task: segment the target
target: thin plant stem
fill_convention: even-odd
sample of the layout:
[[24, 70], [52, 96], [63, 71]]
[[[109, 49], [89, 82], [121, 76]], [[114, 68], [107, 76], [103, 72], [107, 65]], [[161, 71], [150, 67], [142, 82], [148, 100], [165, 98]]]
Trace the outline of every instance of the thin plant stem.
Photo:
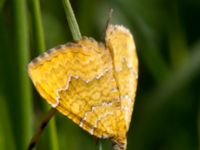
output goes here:
[[14, 34], [15, 48], [18, 54], [18, 58], [17, 62], [18, 68], [19, 83], [18, 88], [19, 93], [18, 108], [18, 113], [20, 117], [18, 122], [16, 123], [20, 126], [17, 132], [18, 135], [17, 142], [19, 148], [17, 149], [25, 149], [30, 138], [32, 133], [32, 97], [30, 85], [27, 74], [26, 69], [27, 64], [29, 60], [29, 51], [28, 30], [28, 26], [26, 6], [26, 1], [24, 0], [12, 0], [12, 13], [14, 22], [13, 23]]
[[81, 33], [79, 29], [79, 27], [74, 14], [73, 10], [69, 1], [70, 0], [63, 0], [64, 9], [66, 14], [67, 19], [72, 35], [73, 39], [76, 40], [80, 40], [81, 38]]
[[[43, 53], [44, 52], [46, 48], [45, 44], [44, 33], [42, 25], [42, 18], [40, 9], [40, 5], [39, 0], [30, 0], [30, 5], [32, 8], [33, 25], [35, 46], [37, 50], [39, 53]], [[55, 120], [53, 117], [50, 123], [49, 122], [49, 127], [47, 129], [48, 139], [49, 149], [53, 150], [57, 150], [59, 149], [58, 142]], [[45, 111], [49, 110], [50, 107], [48, 105], [44, 105], [44, 109]], [[51, 112], [50, 110], [49, 112]]]
[[[67, 18], [68, 22], [72, 35], [73, 39], [75, 40], [79, 40], [81, 39], [81, 35], [78, 24], [75, 17], [73, 10], [69, 1], [70, 0], [63, 0], [63, 4], [64, 4], [65, 11]], [[98, 149], [101, 150], [102, 150], [102, 146], [100, 142], [98, 145]], [[109, 13], [112, 14], [112, 11]]]
[[99, 139], [98, 146], [98, 150], [103, 150], [101, 141]]
[[32, 138], [30, 143], [28, 147], [28, 150], [32, 150], [35, 146], [35, 145], [38, 141], [40, 136], [41, 136], [41, 134], [51, 118], [54, 116], [57, 111], [55, 108], [51, 108], [48, 113], [46, 117], [45, 117], [40, 125], [36, 131], [33, 137]]
[[33, 32], [34, 36], [34, 43], [36, 48], [39, 53], [43, 53], [44, 52], [46, 48], [45, 45], [44, 33], [42, 25], [42, 18], [40, 9], [40, 5], [39, 0], [30, 0], [30, 4], [32, 15]]

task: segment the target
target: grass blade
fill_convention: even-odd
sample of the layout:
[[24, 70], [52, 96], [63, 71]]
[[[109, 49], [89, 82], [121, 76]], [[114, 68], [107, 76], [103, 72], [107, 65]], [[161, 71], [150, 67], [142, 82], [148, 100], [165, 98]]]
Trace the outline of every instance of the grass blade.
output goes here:
[[[39, 0], [30, 0], [30, 5], [32, 9], [33, 25], [34, 40], [35, 48], [36, 48], [38, 53], [44, 53], [46, 48], [45, 44], [44, 33], [42, 25], [42, 18], [40, 9], [40, 5]], [[52, 119], [49, 123], [49, 125], [47, 129], [48, 145], [50, 146], [48, 146], [50, 150], [57, 150], [59, 149], [57, 137], [57, 133], [56, 129], [55, 120], [53, 117]], [[48, 105], [44, 105], [44, 109], [46, 112], [48, 111], [50, 107]]]
[[28, 25], [27, 18], [26, 13], [27, 15], [26, 6], [26, 1], [24, 0], [12, 0], [12, 13], [14, 21], [13, 26], [14, 33], [15, 49], [17, 51], [18, 55], [18, 59], [16, 63], [17, 63], [18, 67], [19, 85], [17, 86], [20, 88], [16, 89], [19, 93], [19, 99], [16, 103], [20, 106], [16, 106], [18, 110], [18, 115], [20, 116], [19, 121], [15, 124], [18, 124], [19, 127], [17, 135], [18, 135], [17, 142], [19, 149], [25, 149], [31, 136], [32, 132], [32, 98], [30, 86], [30, 82], [29, 82], [26, 70], [26, 67], [29, 60], [29, 52], [28, 29]]
[[0, 105], [1, 107], [0, 112], [0, 116], [1, 120], [3, 120], [0, 125], [0, 149], [4, 149], [15, 150], [16, 148], [14, 141], [14, 139], [11, 126], [10, 115], [8, 111], [8, 108], [6, 103], [6, 99], [3, 93], [0, 92]]
[[72, 36], [74, 40], [78, 40], [81, 39], [81, 33], [79, 29], [79, 27], [74, 14], [73, 11], [73, 10], [69, 1], [70, 0], [63, 0], [63, 3], [65, 10], [66, 15], [70, 29], [71, 30]]

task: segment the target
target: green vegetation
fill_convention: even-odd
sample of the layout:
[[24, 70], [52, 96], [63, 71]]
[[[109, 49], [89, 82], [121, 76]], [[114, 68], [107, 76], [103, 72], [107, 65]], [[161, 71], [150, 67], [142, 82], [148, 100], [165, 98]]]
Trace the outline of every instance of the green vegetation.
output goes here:
[[[199, 0], [172, 1], [160, 0], [100, 0], [70, 1], [74, 10], [69, 7], [69, 0], [58, 1], [36, 0], [14, 0], [8, 1], [4, 0], [0, 0], [0, 100], [0, 150], [22, 150], [26, 148], [31, 137], [49, 108], [46, 102], [40, 98], [29, 80], [26, 70], [26, 66], [31, 59], [48, 49], [67, 42], [80, 39], [81, 35], [93, 37], [98, 40], [102, 40], [103, 33], [110, 8], [114, 8], [113, 17], [111, 22], [115, 24], [121, 24], [130, 29], [134, 36], [136, 43], [140, 65], [140, 70], [138, 90], [131, 125], [128, 134], [128, 150], [193, 150], [200, 149], [200, 51], [200, 4]], [[45, 130], [37, 146], [37, 149], [62, 150], [96, 150], [98, 149], [107, 150], [111, 149], [111, 142], [102, 139], [100, 144], [95, 141], [93, 137], [81, 129], [65, 116], [57, 113]], [[68, 13], [74, 11], [78, 24], [74, 19], [74, 16]]]
[[[33, 37], [34, 41], [33, 42], [36, 49], [37, 49], [38, 55], [44, 52], [45, 52], [46, 47], [45, 44], [44, 33], [42, 23], [42, 18], [40, 9], [40, 5], [39, 0], [30, 0], [30, 6], [32, 11], [31, 12], [32, 19]], [[47, 133], [45, 138], [47, 139], [48, 143], [48, 149], [51, 150], [59, 150], [57, 134], [56, 129], [55, 120], [53, 117], [50, 122], [48, 124]], [[43, 109], [47, 112], [50, 108], [51, 107], [47, 105], [43, 105]]]

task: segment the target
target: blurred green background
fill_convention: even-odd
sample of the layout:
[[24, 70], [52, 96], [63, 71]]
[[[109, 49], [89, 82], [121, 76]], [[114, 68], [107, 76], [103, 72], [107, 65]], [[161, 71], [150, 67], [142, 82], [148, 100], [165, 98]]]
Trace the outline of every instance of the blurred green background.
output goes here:
[[[93, 37], [98, 40], [102, 40], [104, 29], [110, 7], [114, 9], [112, 23], [117, 24], [121, 24], [129, 28], [133, 34], [135, 39], [140, 63], [139, 72], [139, 82], [135, 106], [131, 124], [128, 134], [128, 150], [200, 150], [199, 142], [200, 142], [200, 73], [200, 0], [70, 0], [75, 13], [82, 35]], [[42, 100], [34, 89], [30, 81], [26, 72], [26, 66], [29, 61], [40, 53], [44, 48], [48, 49], [69, 41], [73, 41], [67, 22], [62, 1], [39, 0], [0, 0], [0, 112], [0, 150], [23, 150], [27, 145], [36, 128], [39, 124], [47, 112], [46, 102]], [[64, 116], [60, 114], [56, 114], [55, 120], [51, 121], [43, 133], [37, 146], [37, 150], [96, 150], [101, 148], [96, 145], [95, 139]], [[102, 150], [106, 150], [111, 149], [111, 143], [106, 140], [102, 140]], [[42, 28], [44, 29], [44, 37], [43, 39]], [[43, 27], [38, 26], [41, 22]], [[41, 15], [36, 13], [41, 11]], [[37, 7], [39, 3], [41, 8]]]

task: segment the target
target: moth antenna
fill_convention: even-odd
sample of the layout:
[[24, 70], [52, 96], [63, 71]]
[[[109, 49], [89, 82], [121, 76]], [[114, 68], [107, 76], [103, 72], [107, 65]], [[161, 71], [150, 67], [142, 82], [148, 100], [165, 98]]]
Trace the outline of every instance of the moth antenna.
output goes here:
[[32, 150], [34, 148], [38, 141], [44, 129], [47, 125], [50, 120], [50, 118], [51, 120], [57, 111], [55, 108], [51, 108], [47, 113], [47, 114], [43, 120], [40, 124], [40, 125], [37, 129], [30, 142], [28, 146], [27, 150]]
[[[105, 29], [106, 31], [111, 21], [112, 16], [113, 12], [113, 10], [114, 9], [110, 8], [107, 20]], [[104, 33], [105, 33], [105, 32], [104, 31]]]
[[112, 16], [113, 12], [113, 9], [111, 7], [108, 14], [108, 16], [104, 30], [103, 35], [103, 39], [105, 44], [105, 39], [106, 31], [111, 21]]

